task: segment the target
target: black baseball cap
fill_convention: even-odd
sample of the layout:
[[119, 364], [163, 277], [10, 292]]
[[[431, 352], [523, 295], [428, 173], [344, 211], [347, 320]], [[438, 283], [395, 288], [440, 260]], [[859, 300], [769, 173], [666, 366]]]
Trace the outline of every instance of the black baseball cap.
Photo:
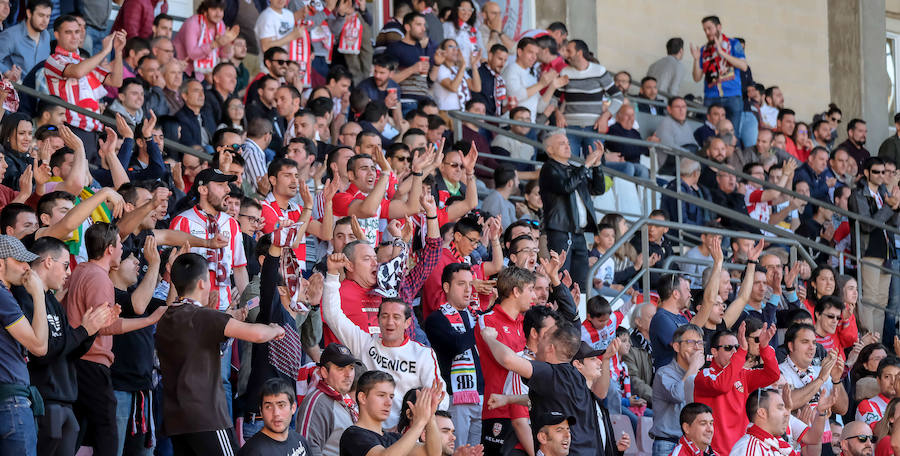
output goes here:
[[347, 347], [338, 343], [330, 343], [324, 350], [321, 355], [319, 365], [321, 366], [325, 366], [330, 362], [340, 367], [344, 367], [358, 362]]
[[218, 182], [229, 183], [237, 181], [237, 176], [229, 175], [225, 174], [218, 169], [212, 168], [206, 168], [198, 173], [195, 179], [195, 186], [205, 185], [212, 182]]
[[574, 416], [567, 415], [558, 411], [550, 411], [541, 414], [533, 420], [534, 428], [537, 432], [545, 426], [551, 426], [559, 424], [566, 420], [571, 427], [577, 422]]
[[573, 360], [583, 360], [587, 358], [602, 356], [605, 352], [605, 350], [599, 350], [595, 349], [585, 342], [581, 340], [581, 345], [576, 353], [573, 358]]

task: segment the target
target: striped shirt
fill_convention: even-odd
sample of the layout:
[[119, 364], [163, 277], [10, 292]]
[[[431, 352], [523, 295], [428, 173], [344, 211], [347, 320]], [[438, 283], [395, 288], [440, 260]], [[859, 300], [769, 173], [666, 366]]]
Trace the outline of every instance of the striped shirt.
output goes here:
[[[196, 206], [176, 216], [171, 222], [170, 229], [181, 231], [203, 239], [213, 239], [219, 233], [226, 235], [230, 243], [222, 249], [222, 261], [226, 269], [226, 275], [231, 276], [235, 268], [244, 267], [247, 263], [245, 251], [243, 245], [243, 239], [238, 222], [224, 212], [220, 212], [217, 219], [218, 233], [211, 233], [207, 231], [207, 218]], [[218, 310], [225, 311], [231, 302], [231, 287], [226, 286], [220, 287], [216, 279], [216, 269], [210, 269], [211, 294], [216, 293], [219, 297], [219, 305]], [[208, 259], [208, 249], [201, 247], [192, 247], [190, 253], [196, 253]]]
[[[44, 66], [47, 85], [50, 95], [55, 95], [67, 102], [96, 113], [100, 113], [99, 100], [108, 94], [103, 84], [110, 71], [100, 66], [95, 67], [86, 75], [80, 78], [64, 77], [63, 73], [68, 66], [80, 63], [83, 59], [77, 51], [71, 52], [57, 46], [56, 50], [45, 62]], [[99, 121], [82, 115], [70, 110], [66, 110], [66, 123], [78, 128], [88, 131], [99, 131], [104, 127]]]
[[604, 98], [610, 101], [609, 111], [614, 114], [624, 102], [624, 96], [619, 89], [615, 86], [613, 76], [601, 65], [590, 62], [585, 70], [579, 70], [571, 66], [566, 67], [560, 72], [560, 76], [569, 76], [569, 83], [559, 89], [561, 96], [565, 102], [564, 115], [568, 124], [572, 126], [593, 126], [603, 110]]
[[259, 178], [267, 174], [266, 155], [260, 146], [251, 139], [247, 137], [242, 155], [245, 160], [244, 181], [248, 182], [253, 189], [257, 191], [257, 182]]
[[[274, 232], [275, 230], [287, 227], [299, 221], [303, 208], [289, 200], [287, 207], [283, 211], [280, 207], [273, 194], [270, 192], [262, 203], [262, 210], [261, 214], [265, 222], [263, 229], [263, 233], [268, 234]], [[300, 262], [302, 270], [306, 270], [305, 263], [307, 246], [305, 236], [294, 250], [296, 257]]]

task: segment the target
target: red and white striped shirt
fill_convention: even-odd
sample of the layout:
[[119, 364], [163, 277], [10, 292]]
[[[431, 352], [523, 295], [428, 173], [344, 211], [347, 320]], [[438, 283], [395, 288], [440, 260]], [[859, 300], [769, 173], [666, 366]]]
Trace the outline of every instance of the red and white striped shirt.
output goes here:
[[[67, 66], [77, 64], [83, 60], [77, 51], [71, 52], [57, 46], [56, 50], [45, 62], [45, 75], [49, 92], [67, 102], [96, 113], [100, 113], [99, 100], [108, 94], [102, 83], [110, 72], [104, 68], [98, 65], [86, 75], [80, 78], [66, 78], [63, 74]], [[70, 110], [66, 110], [66, 123], [78, 128], [88, 131], [102, 131], [103, 125], [98, 121]]]
[[[170, 225], [171, 229], [181, 231], [203, 239], [213, 239], [219, 233], [223, 233], [229, 241], [228, 245], [221, 249], [223, 255], [221, 261], [225, 266], [227, 276], [231, 276], [235, 268], [246, 266], [247, 261], [243, 243], [243, 239], [238, 222], [224, 212], [220, 212], [216, 221], [218, 228], [218, 232], [211, 232], [207, 230], [208, 224], [206, 216], [195, 206], [174, 217]], [[216, 278], [216, 269], [211, 269], [211, 293], [217, 293], [219, 297], [219, 310], [223, 311], [228, 308], [232, 298], [230, 286], [220, 287]], [[199, 254], [205, 257], [209, 257], [209, 249], [201, 247], [193, 247], [190, 252]]]
[[624, 314], [620, 311], [614, 311], [604, 327], [599, 329], [595, 328], [587, 319], [583, 322], [581, 330], [581, 339], [593, 348], [597, 350], [604, 350], [609, 344], [615, 336], [615, 330], [620, 325], [624, 318]]
[[669, 455], [672, 456], [718, 456], [720, 455], [713, 450], [712, 446], [707, 446], [706, 451], [702, 450], [695, 444], [685, 436], [682, 436], [676, 446]]
[[771, 207], [769, 201], [761, 201], [762, 195], [764, 190], [760, 188], [755, 188], [751, 186], [748, 186], [745, 198], [745, 202], [749, 216], [763, 223], [768, 223], [771, 213]]
[[[283, 211], [280, 207], [273, 194], [270, 192], [262, 203], [262, 217], [265, 221], [263, 232], [267, 234], [271, 233], [277, 229], [288, 226], [299, 221], [301, 214], [303, 208], [289, 200], [287, 210]], [[306, 249], [306, 239], [305, 236], [294, 250], [296, 257], [300, 262], [303, 269], [305, 270]]]
[[858, 421], [864, 421], [874, 429], [875, 424], [882, 419], [885, 410], [890, 399], [882, 394], [878, 394], [878, 395], [870, 399], [865, 400], [859, 403], [856, 413], [855, 419]]

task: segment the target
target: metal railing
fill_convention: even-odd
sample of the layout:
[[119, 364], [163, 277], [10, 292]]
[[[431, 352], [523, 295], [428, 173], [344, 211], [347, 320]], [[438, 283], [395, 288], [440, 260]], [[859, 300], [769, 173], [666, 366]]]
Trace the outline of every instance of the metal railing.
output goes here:
[[[641, 222], [649, 213], [648, 201], [651, 193], [665, 195], [676, 199], [678, 216], [677, 227], [681, 230], [696, 230], [701, 227], [683, 224], [682, 204], [689, 203], [762, 231], [774, 231], [772, 226], [730, 209], [682, 192], [680, 174], [676, 172], [675, 178], [676, 182], [675, 191], [656, 184], [657, 168], [657, 152], [662, 151], [675, 157], [677, 171], [682, 158], [688, 158], [717, 170], [724, 170], [763, 189], [770, 188], [775, 189], [785, 195], [802, 200], [809, 204], [827, 208], [839, 215], [848, 218], [853, 229], [854, 249], [852, 256], [857, 266], [857, 282], [862, 283], [862, 266], [874, 268], [881, 272], [900, 277], [900, 272], [863, 259], [860, 222], [899, 236], [900, 229], [838, 207], [826, 201], [819, 200], [753, 177], [729, 166], [712, 161], [679, 147], [646, 141], [577, 130], [564, 129], [567, 134], [646, 147], [651, 155], [651, 176], [649, 180], [626, 175], [606, 167], [602, 167], [606, 175], [632, 182], [644, 190], [643, 205], [643, 217], [637, 221], [623, 238], [627, 239], [634, 235], [638, 228], [642, 230], [642, 251], [647, 262], [648, 250], [646, 228], [648, 221]], [[557, 127], [457, 111], [448, 112], [456, 128], [461, 128], [461, 122], [471, 122], [491, 131], [523, 142], [544, 151], [543, 144], [496, 126], [501, 124], [522, 126], [547, 131], [562, 130]], [[756, 235], [769, 241], [782, 239], [795, 248], [809, 261], [813, 258], [805, 248], [836, 257], [842, 273], [845, 254], [830, 247], [818, 243], [787, 230], [782, 230], [777, 237]], [[512, 161], [540, 166], [540, 162], [493, 155], [495, 159]], [[649, 275], [642, 273], [644, 280], [644, 289], [649, 290]], [[606, 253], [612, 254], [622, 244], [618, 243]], [[583, 163], [581, 159], [573, 156], [572, 162]], [[741, 233], [741, 237], [749, 237], [750, 233]], [[873, 305], [860, 298], [861, 303]], [[600, 259], [605, 261], [610, 255]]]
[[[641, 104], [654, 106], [663, 109], [667, 108], [668, 104], [666, 101], [658, 100], [652, 100], [636, 96], [629, 95], [625, 97], [633, 104]], [[696, 103], [688, 104], [687, 111], [689, 113], [701, 115], [706, 115], [708, 109], [697, 107], [695, 107]]]
[[[17, 91], [54, 105], [60, 106], [84, 116], [92, 118], [114, 129], [117, 128], [115, 119], [83, 108], [65, 101], [55, 96], [42, 93], [30, 87], [13, 82], [13, 86]], [[204, 152], [196, 150], [190, 147], [169, 139], [164, 139], [165, 148], [171, 150], [184, 154], [192, 155], [207, 161], [212, 161], [212, 156]], [[136, 130], [134, 133], [139, 134]]]

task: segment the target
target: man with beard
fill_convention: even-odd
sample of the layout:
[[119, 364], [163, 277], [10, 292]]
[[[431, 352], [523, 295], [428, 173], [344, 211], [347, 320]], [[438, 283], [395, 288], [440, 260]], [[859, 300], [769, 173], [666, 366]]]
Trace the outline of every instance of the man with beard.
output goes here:
[[[203, 239], [212, 239], [220, 235], [228, 240], [227, 245], [217, 249], [195, 247], [190, 250], [207, 258], [209, 262], [211, 287], [209, 303], [203, 303], [213, 309], [224, 311], [235, 298], [241, 295], [249, 281], [246, 266], [247, 262], [243, 245], [243, 240], [238, 222], [225, 213], [225, 199], [229, 192], [228, 183], [236, 181], [236, 177], [224, 174], [218, 169], [207, 168], [197, 174], [192, 191], [197, 197], [198, 204], [174, 217], [171, 223], [171, 229], [183, 231]], [[230, 278], [233, 274], [237, 292], [233, 296]]]
[[251, 103], [259, 98], [258, 90], [260, 81], [265, 75], [275, 79], [280, 84], [284, 79], [285, 74], [287, 70], [288, 54], [284, 48], [277, 46], [273, 46], [266, 50], [263, 56], [263, 63], [265, 67], [265, 72], [260, 72], [253, 78], [248, 87], [244, 97], [245, 106], [249, 106]]
[[392, 106], [398, 102], [398, 92], [400, 85], [392, 79], [397, 68], [397, 61], [391, 56], [384, 54], [378, 54], [373, 57], [372, 63], [373, 67], [372, 76], [364, 80], [359, 83], [358, 89], [367, 94], [370, 100], [384, 102], [387, 106]]
[[870, 156], [869, 151], [864, 147], [866, 142], [867, 132], [866, 122], [861, 119], [852, 119], [848, 124], [847, 130], [848, 134], [848, 139], [837, 147], [844, 147], [852, 159], [856, 161], [858, 170], [863, 170], [865, 162]]
[[312, 454], [311, 446], [303, 436], [290, 428], [291, 421], [297, 409], [296, 398], [294, 387], [278, 377], [269, 380], [263, 385], [260, 402], [260, 407], [264, 427], [242, 446], [237, 456], [260, 456], [264, 455], [275, 456], [288, 456], [298, 454]]
[[[367, 370], [381, 370], [393, 376], [396, 382], [388, 416], [383, 419], [385, 428], [391, 428], [397, 425], [404, 395], [409, 389], [426, 388], [430, 385], [440, 385], [441, 372], [432, 349], [409, 339], [405, 333], [412, 323], [412, 307], [397, 298], [384, 298], [377, 309], [377, 331], [363, 330], [342, 311], [343, 294], [340, 289], [344, 286], [339, 280], [340, 269], [347, 269], [348, 275], [360, 265], [359, 257], [364, 256], [373, 266], [371, 270], [374, 277], [374, 250], [366, 244], [357, 241], [346, 246], [344, 250], [352, 253], [350, 258], [341, 253], [328, 256], [328, 274], [325, 280], [322, 305], [323, 319], [335, 333], [337, 339], [346, 345], [355, 356], [359, 357]], [[440, 402], [440, 408], [445, 410], [450, 402], [444, 397]]]
[[[872, 456], [874, 451], [875, 443], [875, 439], [871, 429], [864, 422], [854, 421], [844, 426], [840, 438], [841, 456]], [[891, 438], [888, 436], [884, 438], [890, 443]]]
[[431, 68], [430, 60], [434, 55], [438, 42], [428, 40], [426, 29], [426, 17], [419, 13], [412, 12], [403, 17], [403, 26], [405, 33], [402, 39], [387, 45], [384, 55], [392, 57], [398, 64], [398, 68], [392, 79], [400, 84], [400, 99], [405, 113], [414, 108], [417, 102], [430, 97], [430, 91], [428, 87], [428, 74]]
[[[717, 136], [711, 136], [705, 150], [706, 158], [720, 164], [725, 164], [729, 160], [727, 146], [724, 140]], [[717, 187], [716, 182], [718, 169], [702, 163], [701, 168], [701, 172], [699, 180], [700, 185], [708, 189]]]
[[353, 425], [357, 411], [350, 394], [353, 385], [355, 364], [358, 362], [347, 347], [337, 343], [331, 343], [323, 351], [318, 365], [320, 381], [315, 385], [315, 390], [307, 394], [300, 405], [298, 420], [299, 432], [309, 438], [311, 456], [338, 456], [339, 442], [344, 430]]
[[[812, 135], [812, 141], [813, 147], [821, 146], [824, 147], [831, 152], [830, 144], [832, 144], [832, 134], [829, 122], [825, 118], [814, 121], [811, 127]], [[879, 147], [879, 156], [882, 149]], [[880, 146], [884, 148], [884, 143]]]
[[[51, 13], [52, 3], [48, 0], [31, 0], [26, 9], [26, 20], [0, 32], [0, 73], [5, 73], [18, 68], [22, 75], [28, 74], [37, 63], [47, 58], [51, 54], [50, 43], [52, 38], [50, 33], [47, 29]], [[11, 78], [15, 80], [19, 78]]]
[[504, 103], [507, 99], [507, 92], [505, 82], [501, 74], [506, 64], [509, 53], [508, 48], [501, 44], [494, 44], [490, 49], [487, 60], [478, 67], [477, 70], [481, 79], [481, 89], [480, 93], [485, 101], [487, 115], [492, 116], [498, 116], [504, 111], [503, 107]]
[[751, 424], [746, 433], [735, 445], [730, 452], [730, 456], [760, 456], [776, 454], [796, 454], [787, 443], [781, 437], [788, 428], [791, 416], [790, 411], [785, 405], [781, 392], [775, 389], [762, 388], [750, 393], [746, 403], [746, 414]]

